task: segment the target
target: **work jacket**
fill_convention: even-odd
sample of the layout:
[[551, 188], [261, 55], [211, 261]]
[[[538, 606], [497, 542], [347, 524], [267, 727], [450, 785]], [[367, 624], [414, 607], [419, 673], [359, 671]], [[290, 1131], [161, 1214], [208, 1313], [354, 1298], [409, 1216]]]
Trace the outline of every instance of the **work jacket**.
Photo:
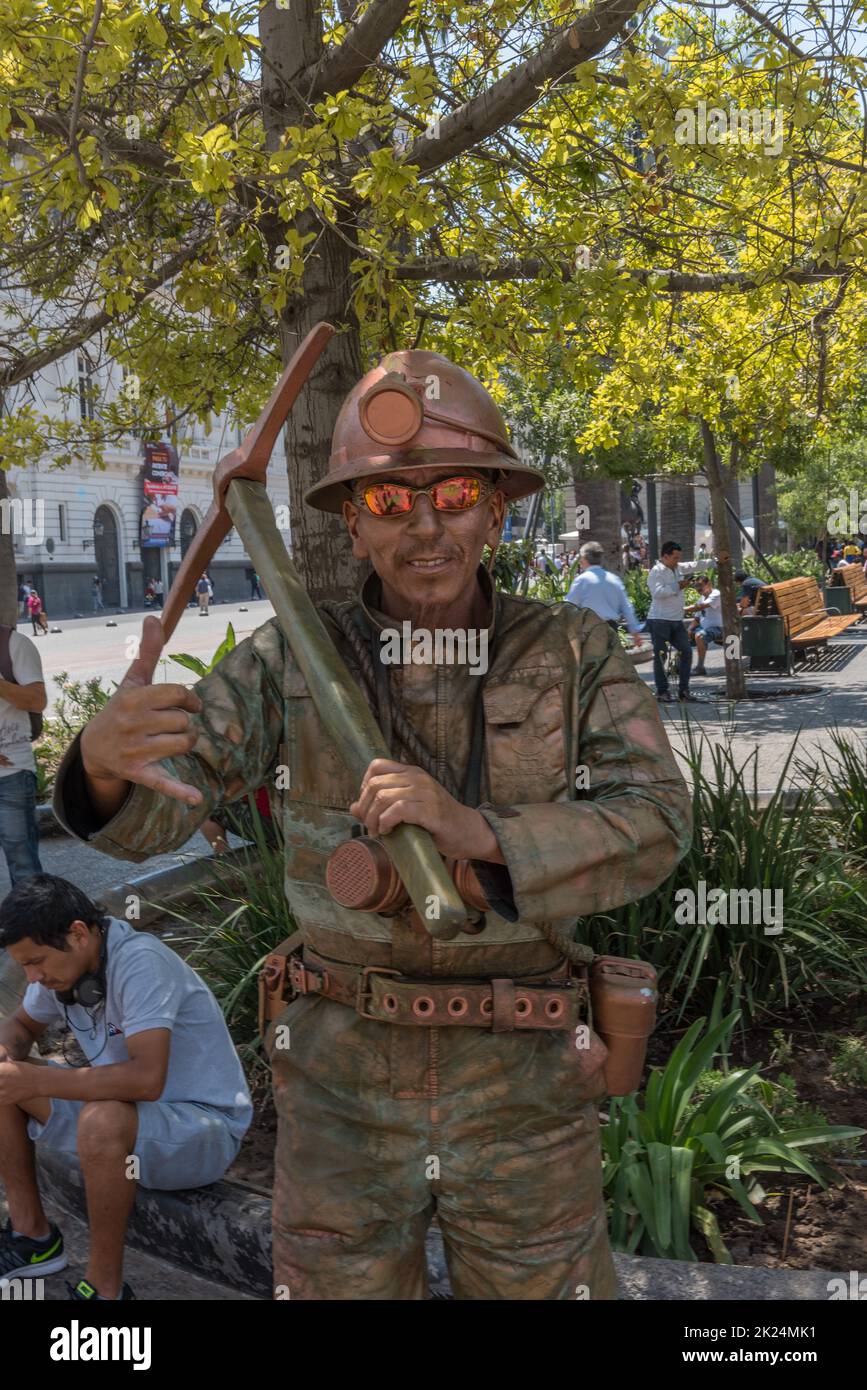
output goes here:
[[[482, 932], [436, 941], [409, 911], [394, 917], [342, 908], [333, 901], [324, 881], [327, 859], [359, 826], [348, 811], [360, 788], [328, 735], [276, 619], [263, 624], [195, 685], [203, 710], [190, 718], [200, 734], [192, 753], [164, 761], [172, 776], [201, 790], [203, 803], [195, 808], [136, 784], [115, 816], [101, 827], [87, 800], [77, 739], [66, 753], [56, 781], [54, 812], [67, 830], [107, 854], [135, 861], [179, 849], [213, 811], [265, 785], [284, 832], [286, 898], [296, 925], [315, 952], [340, 962], [398, 967], [404, 974], [477, 976], [518, 975], [547, 969], [563, 959], [556, 942], [574, 939], [577, 919], [610, 910], [650, 893], [668, 876], [686, 850], [691, 836], [691, 801], [653, 700], [608, 624], [569, 603], [543, 603], [494, 592], [485, 569], [478, 575], [488, 607], [488, 670], [478, 675], [468, 663], [386, 666], [390, 696], [431, 756], [429, 771], [462, 786], [469, 758], [475, 696], [482, 681], [484, 739], [480, 810], [496, 835], [506, 866], [486, 866], [485, 888], [497, 907], [486, 913]], [[379, 609], [381, 583], [371, 574], [358, 597], [335, 607], [336, 612], [361, 612], [374, 633], [401, 627]], [[319, 611], [356, 681], [361, 669], [333, 611]]]

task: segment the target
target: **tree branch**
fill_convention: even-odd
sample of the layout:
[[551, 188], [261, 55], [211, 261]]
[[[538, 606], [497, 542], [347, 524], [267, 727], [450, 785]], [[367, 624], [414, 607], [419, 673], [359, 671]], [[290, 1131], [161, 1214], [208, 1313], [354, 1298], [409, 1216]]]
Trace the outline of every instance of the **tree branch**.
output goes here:
[[[134, 302], [118, 314], [102, 310], [86, 319], [69, 331], [55, 344], [19, 358], [16, 363], [0, 373], [0, 391], [27, 379], [48, 365], [74, 351], [109, 324], [125, 318], [151, 294], [172, 279], [184, 265], [196, 256], [214, 235], [212, 228], [208, 233], [167, 258], [150, 276], [146, 277], [136, 291], [130, 291]], [[222, 224], [222, 231], [232, 231], [243, 219], [239, 213], [236, 217], [226, 218]]]
[[640, 7], [641, 0], [599, 0], [592, 8], [583, 12], [571, 26], [555, 35], [535, 54], [475, 97], [441, 120], [437, 137], [424, 136], [414, 141], [405, 154], [405, 163], [419, 166], [422, 172], [434, 170], [497, 131], [535, 103], [542, 88], [600, 53]]
[[[565, 260], [547, 260], [531, 257], [503, 261], [495, 265], [485, 265], [472, 256], [453, 258], [443, 257], [408, 263], [396, 268], [394, 278], [403, 281], [454, 282], [480, 281], [485, 282], [536, 279], [559, 272], [565, 281], [578, 281], [585, 270]], [[622, 267], [617, 273], [628, 276], [640, 284], [646, 284], [651, 277], [662, 277], [665, 283], [657, 287], [664, 293], [703, 293], [728, 288], [744, 291], [760, 288], [763, 284], [783, 282], [806, 285], [849, 276], [853, 273], [853, 267], [841, 266], [810, 270], [793, 268], [769, 275], [763, 280], [752, 273], [738, 271], [698, 272], [675, 271], [658, 268]]]
[[88, 57], [94, 45], [103, 7], [103, 0], [96, 0], [92, 21], [81, 50], [69, 123], [69, 146], [75, 158], [83, 183], [88, 184], [89, 180], [79, 152], [76, 128], [80, 110]]
[[327, 51], [312, 72], [309, 100], [313, 101], [323, 95], [345, 90], [356, 83], [377, 59], [381, 51], [398, 29], [410, 7], [411, 0], [372, 0], [364, 13], [352, 26], [341, 44]]

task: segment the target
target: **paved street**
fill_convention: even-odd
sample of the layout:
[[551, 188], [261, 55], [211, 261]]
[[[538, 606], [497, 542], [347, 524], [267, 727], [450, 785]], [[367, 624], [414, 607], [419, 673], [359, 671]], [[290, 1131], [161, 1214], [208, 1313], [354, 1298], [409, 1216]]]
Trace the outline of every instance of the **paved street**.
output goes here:
[[[121, 678], [129, 666], [128, 640], [140, 635], [144, 613], [59, 620], [55, 625], [63, 630], [37, 639], [49, 695], [48, 715], [59, 692], [55, 676], [65, 670], [72, 679], [84, 680], [97, 674], [105, 686]], [[64, 835], [44, 837], [40, 844], [40, 857], [45, 871], [71, 879], [92, 896], [129, 877], [178, 864], [211, 852], [202, 834], [196, 834], [180, 852], [156, 857], [141, 865], [115, 859], [87, 847]], [[209, 618], [200, 618], [197, 609], [187, 609], [167, 647], [167, 654], [186, 652], [208, 661], [224, 637], [230, 621], [239, 642], [274, 614], [269, 602], [259, 601], [248, 604], [222, 604], [212, 608]], [[158, 668], [156, 680], [192, 685], [197, 678], [191, 671], [166, 659]], [[8, 892], [10, 884], [4, 857], [0, 853], [0, 900]], [[31, 636], [31, 624], [19, 623], [19, 631]], [[107, 621], [116, 621], [117, 627], [107, 627]]]
[[[798, 754], [806, 762], [815, 762], [818, 748], [832, 748], [829, 732], [835, 725], [852, 741], [863, 739], [867, 730], [867, 623], [859, 623], [828, 644], [826, 664], [840, 669], [798, 671], [793, 679], [768, 675], [747, 676], [748, 687], [756, 689], [801, 684], [819, 687], [816, 693], [775, 700], [732, 703], [724, 699], [712, 699], [708, 705], [659, 705], [673, 746], [682, 751], [685, 747], [684, 731], [687, 721], [708, 740], [702, 763], [706, 768], [710, 763], [710, 746], [732, 736], [734, 750], [739, 762], [758, 750], [758, 788], [764, 790], [775, 787], [796, 733], [802, 731]], [[691, 679], [691, 691], [709, 698], [725, 691], [722, 650], [711, 646], [707, 660], [708, 677]], [[637, 667], [640, 676], [654, 689], [651, 662]], [[672, 677], [671, 688], [676, 694], [676, 677]], [[790, 767], [787, 781], [796, 780]]]
[[[145, 612], [55, 620], [50, 626], [62, 629], [34, 639], [40, 651], [49, 697], [49, 711], [58, 692], [55, 677], [64, 670], [73, 679], [83, 680], [97, 675], [106, 687], [121, 678], [130, 664], [130, 639], [140, 637]], [[256, 602], [212, 605], [208, 618], [199, 616], [198, 608], [187, 608], [166, 648], [165, 659], [158, 667], [154, 680], [192, 684], [196, 675], [168, 659], [174, 653], [185, 653], [209, 660], [223, 639], [230, 621], [235, 631], [238, 642], [274, 615], [269, 601], [261, 600]], [[32, 637], [32, 623], [19, 622], [17, 631]]]

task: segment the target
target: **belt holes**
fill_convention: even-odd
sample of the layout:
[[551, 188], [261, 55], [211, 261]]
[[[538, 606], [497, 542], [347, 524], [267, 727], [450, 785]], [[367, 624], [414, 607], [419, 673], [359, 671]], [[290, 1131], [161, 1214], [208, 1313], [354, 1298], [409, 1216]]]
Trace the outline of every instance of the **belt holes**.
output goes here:
[[563, 1001], [553, 998], [547, 1001], [545, 1005], [545, 1012], [548, 1017], [553, 1019], [558, 1018], [564, 1013], [564, 1006]]
[[490, 1016], [493, 1011], [493, 1000], [490, 996], [482, 999], [480, 1006], [480, 1011], [483, 1016]]
[[383, 998], [382, 1002], [384, 1010], [388, 1013], [396, 1013], [398, 1008], [398, 1002], [395, 996], [391, 994], [387, 994]]
[[433, 1013], [435, 1007], [434, 1002], [429, 996], [422, 996], [415, 1000], [412, 1005], [412, 1010], [417, 1017], [426, 1017]]
[[515, 1008], [516, 1017], [523, 1018], [529, 1016], [532, 1012], [532, 1001], [527, 996], [519, 996], [516, 1001]]
[[467, 1013], [469, 1005], [467, 999], [460, 996], [456, 996], [449, 1000], [447, 1007], [449, 1015], [456, 1018], [461, 1017]]

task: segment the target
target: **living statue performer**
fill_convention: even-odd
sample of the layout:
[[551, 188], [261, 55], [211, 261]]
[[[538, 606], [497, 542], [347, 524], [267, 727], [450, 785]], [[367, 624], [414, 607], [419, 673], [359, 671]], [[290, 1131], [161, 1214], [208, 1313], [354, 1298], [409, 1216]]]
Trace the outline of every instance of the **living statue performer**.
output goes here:
[[[588, 1023], [587, 948], [574, 943], [576, 920], [636, 900], [659, 886], [686, 850], [691, 831], [690, 801], [655, 705], [608, 624], [572, 604], [541, 603], [497, 593], [481, 560], [485, 545], [496, 551], [508, 502], [541, 489], [545, 479], [518, 459], [495, 401], [469, 373], [436, 354], [414, 350], [393, 353], [355, 387], [339, 413], [327, 475], [307, 492], [306, 504], [343, 515], [353, 553], [373, 567], [356, 598], [318, 605], [334, 643], [375, 714], [393, 757], [371, 762], [359, 786], [329, 738], [276, 620], [267, 621], [192, 688], [150, 684], [163, 642], [158, 619], [146, 618], [140, 654], [117, 692], [68, 750], [58, 778], [54, 809], [66, 828], [101, 851], [136, 862], [180, 848], [213, 811], [267, 784], [285, 841], [285, 892], [304, 947], [288, 962], [293, 996], [266, 1033], [279, 1123], [273, 1201], [273, 1276], [277, 1296], [295, 1299], [425, 1299], [427, 1292], [424, 1236], [435, 1214], [441, 1228], [452, 1287], [458, 1299], [615, 1299], [616, 1283], [602, 1195], [598, 1108], [606, 1093], [604, 1043]], [[372, 903], [328, 862], [354, 836], [386, 837], [401, 822], [426, 828], [446, 862], [464, 861], [467, 926], [449, 940], [438, 939], [392, 881]], [[434, 639], [467, 639], [444, 654]]]

